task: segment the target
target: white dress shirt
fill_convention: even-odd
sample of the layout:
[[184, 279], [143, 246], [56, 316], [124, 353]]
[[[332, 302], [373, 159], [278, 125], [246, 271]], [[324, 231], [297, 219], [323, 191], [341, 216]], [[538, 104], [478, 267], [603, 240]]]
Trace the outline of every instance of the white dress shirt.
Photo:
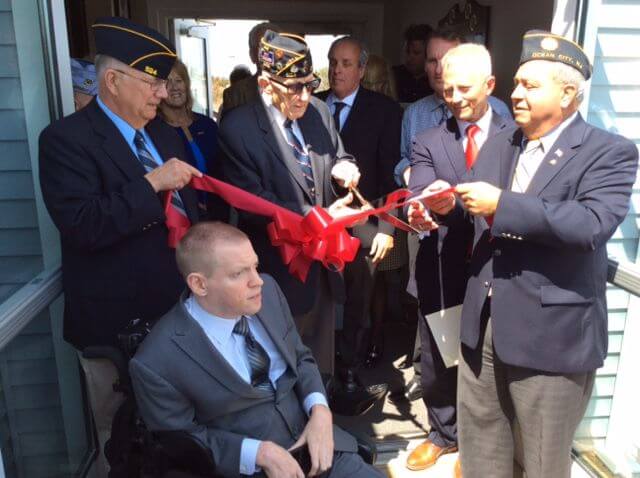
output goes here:
[[482, 148], [488, 137], [490, 125], [491, 127], [492, 109], [490, 105], [489, 105], [485, 113], [476, 123], [472, 123], [456, 119], [457, 124], [461, 135], [463, 150], [466, 151], [468, 140], [466, 130], [470, 125], [475, 124], [479, 128], [474, 137], [475, 142], [479, 150]]

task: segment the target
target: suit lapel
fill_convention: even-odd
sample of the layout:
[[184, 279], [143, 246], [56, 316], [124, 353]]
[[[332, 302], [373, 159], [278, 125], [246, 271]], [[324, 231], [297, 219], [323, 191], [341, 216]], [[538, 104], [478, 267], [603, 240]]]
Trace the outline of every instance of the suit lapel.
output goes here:
[[465, 154], [460, 139], [461, 137], [455, 117], [452, 117], [448, 119], [442, 127], [444, 132], [445, 133], [441, 136], [445, 152], [457, 178], [457, 182], [461, 181], [467, 172]]
[[566, 165], [577, 153], [577, 147], [581, 144], [586, 124], [579, 115], [576, 119], [569, 124], [549, 150], [542, 161], [527, 188], [526, 193], [538, 196], [551, 181]]
[[178, 306], [178, 315], [174, 334], [171, 338], [183, 352], [220, 383], [231, 391], [238, 395], [248, 397], [259, 397], [263, 395], [261, 391], [253, 388], [250, 384], [244, 381], [241, 376], [237, 373], [209, 340], [204, 332], [190, 316], [184, 305], [185, 293]]
[[[320, 133], [325, 130], [324, 125], [314, 119], [319, 116], [313, 104], [309, 103], [306, 113], [297, 121], [306, 143], [312, 165], [315, 189], [318, 196], [318, 200], [309, 196], [312, 199], [311, 204], [324, 204], [324, 195], [325, 173], [324, 160], [323, 156], [317, 153], [314, 149], [321, 148], [323, 138]], [[308, 188], [306, 190], [307, 194], [309, 194]]]
[[367, 107], [369, 103], [367, 100], [366, 93], [363, 87], [360, 87], [354, 99], [353, 104], [345, 122], [340, 132], [340, 135], [343, 139], [352, 132], [351, 130], [358, 124], [362, 124], [362, 118], [366, 118]]
[[[147, 124], [145, 129], [151, 138], [155, 146], [163, 161], [167, 161], [176, 155], [176, 152], [170, 148], [165, 140], [166, 131], [160, 131], [159, 126], [160, 119], [156, 119]], [[178, 192], [183, 202], [188, 217], [192, 223], [197, 222], [198, 216], [196, 192], [188, 186]]]
[[105, 152], [126, 177], [131, 180], [139, 178], [144, 175], [146, 171], [129, 146], [116, 126], [102, 110], [98, 104], [96, 98], [85, 109], [87, 115], [93, 127], [94, 131], [103, 138], [102, 147]]
[[[254, 104], [259, 126], [264, 131], [264, 140], [272, 150], [277, 158], [284, 164], [292, 176], [301, 188], [308, 199], [312, 204], [316, 201], [313, 201], [305, 179], [293, 153], [292, 147], [288, 144], [275, 121], [268, 113], [264, 104], [260, 97]], [[305, 135], [306, 142], [309, 143], [308, 139]]]

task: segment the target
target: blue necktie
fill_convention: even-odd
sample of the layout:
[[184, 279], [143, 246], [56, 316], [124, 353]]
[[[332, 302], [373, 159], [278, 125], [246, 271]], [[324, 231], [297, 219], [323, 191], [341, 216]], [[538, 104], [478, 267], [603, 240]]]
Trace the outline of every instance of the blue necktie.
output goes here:
[[441, 103], [439, 106], [440, 117], [438, 121], [438, 125], [440, 125], [449, 118], [449, 111], [445, 103]]
[[[144, 137], [140, 131], [136, 131], [134, 138], [134, 143], [136, 147], [138, 158], [145, 169], [147, 173], [152, 171], [159, 165], [154, 160], [146, 145]], [[181, 215], [187, 217], [184, 205], [177, 191], [173, 191], [171, 200], [172, 204]]]
[[338, 101], [334, 103], [334, 107], [335, 109], [333, 115], [335, 126], [338, 132], [340, 132], [341, 128], [340, 121], [340, 114], [342, 110], [346, 105], [346, 103]]
[[295, 157], [298, 163], [312, 195], [315, 193], [315, 187], [311, 162], [308, 154], [306, 154], [304, 148], [294, 133], [293, 130], [292, 120], [287, 119], [284, 124], [288, 144], [291, 146]]
[[238, 322], [234, 325], [233, 333], [245, 337], [246, 351], [250, 368], [251, 380], [251, 385], [256, 388], [267, 391], [273, 391], [272, 385], [269, 379], [269, 374], [270, 360], [268, 355], [264, 349], [256, 340], [250, 330], [247, 317], [243, 315]]

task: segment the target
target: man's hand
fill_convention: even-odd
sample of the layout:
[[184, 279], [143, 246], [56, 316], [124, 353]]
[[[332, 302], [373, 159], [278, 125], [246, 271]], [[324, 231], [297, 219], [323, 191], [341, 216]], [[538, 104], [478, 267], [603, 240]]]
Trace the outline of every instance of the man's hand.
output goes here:
[[[433, 196], [429, 198], [425, 199], [426, 206], [435, 213], [441, 215], [447, 215], [455, 206], [455, 194], [452, 192]], [[450, 184], [442, 180], [436, 180], [423, 191], [423, 193], [432, 193], [450, 188]]]
[[374, 264], [376, 264], [386, 257], [388, 253], [394, 246], [394, 237], [383, 233], [378, 233], [374, 236], [370, 250], [370, 255]]
[[192, 166], [187, 163], [176, 158], [171, 158], [162, 165], [149, 172], [145, 176], [153, 188], [155, 192], [171, 190], [179, 190], [189, 183], [193, 176], [202, 177], [202, 173]]
[[297, 462], [288, 451], [273, 442], [268, 441], [264, 441], [260, 443], [256, 457], [256, 465], [261, 466], [268, 478], [304, 478], [304, 474]]
[[438, 226], [428, 213], [424, 205], [421, 201], [412, 201], [409, 206], [408, 211], [408, 221], [411, 226], [421, 231], [428, 231], [437, 229]]
[[[327, 208], [327, 212], [331, 215], [333, 219], [337, 219], [360, 212], [360, 210], [348, 206], [353, 202], [353, 194], [350, 192], [345, 196], [336, 200]], [[361, 225], [367, 222], [367, 218], [362, 219], [354, 225]]]
[[336, 163], [331, 170], [331, 175], [341, 187], [348, 188], [357, 187], [360, 177], [360, 173], [358, 168], [353, 162], [343, 160]]
[[332, 414], [328, 407], [320, 404], [313, 406], [309, 420], [302, 434], [298, 440], [289, 450], [297, 448], [306, 444], [308, 448], [311, 460], [311, 468], [309, 476], [316, 476], [321, 474], [330, 469], [332, 464], [334, 450], [333, 431]]
[[458, 193], [466, 208], [471, 214], [486, 217], [495, 214], [502, 190], [486, 182], [469, 183], [459, 184], [456, 188], [456, 192]]

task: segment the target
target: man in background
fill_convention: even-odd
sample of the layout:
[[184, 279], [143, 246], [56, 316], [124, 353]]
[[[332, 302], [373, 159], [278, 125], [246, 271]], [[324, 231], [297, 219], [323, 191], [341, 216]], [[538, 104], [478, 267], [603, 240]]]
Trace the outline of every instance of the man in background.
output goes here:
[[417, 25], [411, 25], [404, 31], [404, 42], [403, 46], [404, 60], [403, 64], [393, 66], [392, 70], [395, 80], [398, 99], [401, 103], [412, 103], [433, 93], [433, 91], [426, 77], [424, 68], [426, 56], [426, 46], [433, 28], [426, 24], [419, 24]]

